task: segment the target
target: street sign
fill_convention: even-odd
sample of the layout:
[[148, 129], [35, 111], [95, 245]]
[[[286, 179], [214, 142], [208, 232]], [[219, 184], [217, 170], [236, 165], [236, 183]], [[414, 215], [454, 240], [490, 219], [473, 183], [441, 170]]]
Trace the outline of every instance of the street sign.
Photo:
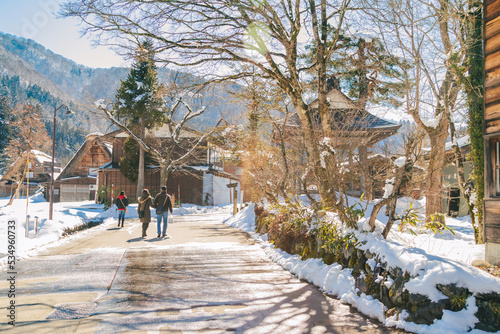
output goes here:
[[228, 188], [236, 188], [238, 185], [238, 183], [230, 183], [226, 185]]
[[[52, 168], [50, 166], [48, 167], [44, 167], [44, 173], [50, 173], [52, 172]], [[59, 168], [55, 167], [54, 169], [54, 173], [59, 173], [61, 172], [61, 168]]]
[[[52, 162], [50, 161], [44, 161], [43, 163], [44, 167], [49, 167], [49, 169], [52, 165]], [[54, 167], [61, 167], [61, 164], [59, 162], [55, 162], [54, 165]]]

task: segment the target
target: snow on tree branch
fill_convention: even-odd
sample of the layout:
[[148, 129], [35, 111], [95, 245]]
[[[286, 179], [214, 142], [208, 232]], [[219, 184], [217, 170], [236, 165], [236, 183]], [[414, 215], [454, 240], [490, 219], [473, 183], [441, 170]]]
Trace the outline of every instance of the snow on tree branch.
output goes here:
[[103, 99], [99, 99], [101, 100], [95, 101], [95, 105], [97, 106], [99, 110], [102, 110], [111, 122], [127, 133], [130, 136], [146, 151], [150, 152], [160, 157], [162, 155], [158, 151], [147, 145], [144, 141], [139, 138], [127, 127], [118, 121], [111, 113], [108, 107], [111, 103], [109, 103]]

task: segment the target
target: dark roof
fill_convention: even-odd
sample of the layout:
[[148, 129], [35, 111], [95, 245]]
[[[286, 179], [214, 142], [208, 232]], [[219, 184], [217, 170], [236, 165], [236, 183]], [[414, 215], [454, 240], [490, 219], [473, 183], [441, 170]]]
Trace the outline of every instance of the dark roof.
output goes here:
[[[330, 105], [330, 112], [332, 117], [331, 124], [331, 128], [338, 136], [351, 137], [364, 137], [369, 139], [369, 146], [396, 133], [401, 126], [373, 115], [363, 109], [358, 109], [355, 103], [338, 89], [330, 86], [330, 90], [327, 94], [327, 100]], [[322, 127], [317, 107], [318, 103], [317, 99], [309, 104], [312, 112], [312, 118], [313, 126], [319, 129], [323, 128]], [[300, 122], [297, 113], [293, 113], [289, 118], [286, 125], [289, 127], [300, 127]]]
[[[120, 169], [119, 163], [115, 162], [109, 162], [97, 168], [98, 171], [104, 170], [115, 169]], [[159, 166], [154, 166], [148, 165], [147, 164], [146, 169], [150, 170], [159, 168]]]
[[358, 127], [362, 129], [396, 129], [396, 131], [402, 126], [380, 118], [367, 112], [365, 112], [363, 116], [359, 118], [354, 122], [353, 127]]
[[[392, 130], [396, 131], [402, 126], [382, 119], [363, 110], [340, 110], [332, 110], [333, 121], [332, 126], [332, 130], [337, 131], [337, 130], [348, 131], [357, 131]], [[300, 124], [298, 116], [296, 113], [291, 115], [287, 123], [288, 126], [299, 126]], [[315, 109], [313, 112], [313, 121], [316, 126], [321, 126], [321, 120]]]
[[105, 164], [99, 167], [98, 166], [98, 170], [111, 169], [118, 169], [120, 168], [118, 163], [109, 162]]

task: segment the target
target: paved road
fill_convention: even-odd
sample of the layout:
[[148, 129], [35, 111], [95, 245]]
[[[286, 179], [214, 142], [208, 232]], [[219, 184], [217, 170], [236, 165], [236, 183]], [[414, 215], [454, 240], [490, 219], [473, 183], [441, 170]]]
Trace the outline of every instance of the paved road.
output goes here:
[[[140, 238], [140, 223], [136, 220], [127, 220], [123, 229], [112, 226], [99, 226], [63, 246], [51, 248], [38, 256], [18, 262], [18, 280], [16, 284], [16, 328], [5, 324], [7, 299], [5, 292], [0, 296], [1, 316], [0, 331], [7, 329], [9, 333], [115, 333], [123, 332], [161, 333], [402, 333], [384, 327], [361, 315], [357, 311], [333, 298], [326, 296], [313, 286], [298, 279], [269, 260], [261, 248], [244, 233], [220, 223], [221, 215], [200, 215], [177, 216], [175, 224], [168, 227], [169, 238], [157, 240], [154, 223], [150, 225], [146, 239]], [[6, 291], [9, 282], [0, 282], [1, 291]]]

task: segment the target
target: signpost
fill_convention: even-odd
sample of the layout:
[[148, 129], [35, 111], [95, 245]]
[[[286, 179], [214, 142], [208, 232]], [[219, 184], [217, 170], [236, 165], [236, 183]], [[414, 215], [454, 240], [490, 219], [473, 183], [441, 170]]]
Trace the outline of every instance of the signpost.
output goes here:
[[237, 188], [238, 184], [237, 182], [235, 183], [230, 183], [226, 185], [229, 189], [232, 189], [233, 193], [233, 215], [234, 215], [238, 212], [237, 201]]
[[[43, 173], [50, 173], [52, 172], [52, 168], [50, 167], [44, 167], [43, 171], [45, 172]], [[56, 168], [55, 166], [54, 171], [54, 173], [59, 173], [61, 172], [61, 168]]]
[[[51, 161], [44, 161], [43, 164], [44, 168], [46, 167], [50, 168], [52, 165]], [[58, 162], [54, 162], [54, 167], [61, 167], [61, 163]]]

